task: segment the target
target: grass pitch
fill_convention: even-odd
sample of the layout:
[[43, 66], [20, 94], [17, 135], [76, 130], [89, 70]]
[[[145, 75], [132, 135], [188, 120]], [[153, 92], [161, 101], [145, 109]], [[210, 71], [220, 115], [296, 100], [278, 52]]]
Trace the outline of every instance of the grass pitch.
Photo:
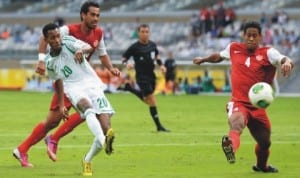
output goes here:
[[[254, 149], [255, 144], [246, 128], [241, 138], [241, 146], [236, 155], [238, 161], [233, 165], [228, 164], [222, 151], [220, 145], [221, 138], [228, 130], [225, 105], [230, 96], [205, 96], [201, 95], [157, 96], [158, 104], [158, 110], [162, 123], [173, 132], [168, 133], [157, 133], [147, 107], [131, 94], [109, 94], [107, 96], [116, 111], [112, 121], [113, 128], [116, 132], [115, 153], [108, 157], [103, 151], [95, 157], [92, 163], [93, 177], [118, 178], [231, 178], [235, 177], [242, 178], [263, 178], [267, 177], [278, 178], [294, 178], [299, 177], [300, 167], [300, 119], [300, 98], [276, 98], [275, 102], [267, 109], [272, 123], [272, 145], [269, 163], [279, 168], [279, 174], [271, 174], [255, 173], [250, 169], [255, 162]], [[81, 177], [81, 159], [88, 150], [93, 138], [85, 123], [81, 125], [60, 141], [58, 152], [58, 160], [54, 163], [47, 157], [45, 145], [43, 141], [33, 146], [29, 152], [29, 160], [35, 167], [31, 169], [21, 168], [18, 161], [12, 157], [12, 151], [31, 131], [36, 124], [46, 117], [52, 93], [22, 92], [14, 92], [0, 91], [0, 178], [68, 178]]]

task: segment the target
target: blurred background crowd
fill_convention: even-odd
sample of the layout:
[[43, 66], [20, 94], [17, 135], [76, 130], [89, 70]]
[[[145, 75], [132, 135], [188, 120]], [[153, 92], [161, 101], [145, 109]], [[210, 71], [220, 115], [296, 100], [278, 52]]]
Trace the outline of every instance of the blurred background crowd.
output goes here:
[[[122, 78], [113, 77], [94, 60], [93, 66], [104, 82], [108, 85], [107, 92], [118, 92], [118, 88], [125, 81], [131, 80], [134, 86], [134, 72], [122, 69], [120, 63], [121, 55], [128, 46], [137, 39], [136, 26], [141, 23], [149, 23], [151, 30], [151, 39], [157, 43], [164, 63], [168, 59], [176, 61], [174, 66], [169, 66], [169, 70], [176, 76], [173, 82], [169, 84], [162, 75], [158, 73], [158, 79], [161, 84], [157, 87], [157, 93], [176, 93], [174, 94], [185, 93], [197, 94], [203, 92], [230, 92], [230, 82], [228, 78], [230, 71], [229, 64], [223, 64], [218, 68], [207, 67], [199, 69], [192, 66], [192, 58], [196, 56], [204, 56], [210, 53], [223, 49], [230, 41], [241, 41], [241, 32], [244, 22], [250, 19], [260, 21], [263, 28], [263, 38], [262, 45], [273, 46], [296, 61], [295, 73], [285, 82], [278, 75], [278, 86], [281, 92], [300, 93], [299, 63], [300, 47], [300, 0], [206, 0], [202, 1], [196, 0], [177, 1], [173, 0], [98, 0], [101, 7], [101, 14], [100, 25], [104, 32], [104, 39], [114, 65], [119, 65], [124, 74]], [[41, 35], [41, 27], [50, 20], [62, 25], [73, 22], [79, 22], [79, 8], [82, 4], [82, 0], [1, 0], [0, 5], [1, 14], [0, 21], [0, 61], [1, 65], [0, 74], [0, 88], [8, 88], [5, 79], [12, 80], [7, 71], [22, 69], [23, 73], [19, 71], [13, 73], [19, 73], [26, 76], [25, 81], [17, 89], [51, 91], [51, 82], [47, 78], [36, 75], [33, 70], [37, 56], [38, 42]]]

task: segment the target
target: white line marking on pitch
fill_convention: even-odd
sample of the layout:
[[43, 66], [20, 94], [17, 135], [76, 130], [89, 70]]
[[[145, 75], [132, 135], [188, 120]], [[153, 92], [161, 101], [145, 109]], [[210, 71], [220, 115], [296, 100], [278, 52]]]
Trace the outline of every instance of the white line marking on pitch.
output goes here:
[[[188, 136], [192, 135], [199, 136], [222, 136], [227, 132], [217, 133], [213, 131], [212, 131], [208, 133], [199, 133], [195, 132], [187, 133], [189, 132], [177, 133], [156, 133], [158, 132], [148, 133], [143, 132], [137, 133], [116, 133], [117, 135], [132, 136], [130, 135], [137, 136], [155, 136], [159, 135], [166, 136]], [[25, 137], [30, 134], [28, 133], [0, 133], [0, 137]], [[272, 136], [276, 136], [291, 137], [299, 137], [300, 135], [300, 133], [273, 133]], [[92, 134], [90, 133], [77, 133], [73, 134], [73, 133], [69, 136], [92, 136]]]
[[[140, 143], [134, 144], [136, 143], [130, 144], [115, 144], [115, 147], [157, 147], [167, 147], [180, 146], [184, 147], [203, 146], [211, 146], [215, 145], [219, 146], [219, 143], [215, 143], [211, 142], [202, 143], [198, 142], [200, 143], [175, 143], [157, 144], [144, 143]], [[58, 146], [63, 149], [85, 148], [89, 148], [91, 146], [87, 144], [74, 145], [62, 144]], [[297, 145], [300, 144], [300, 141], [273, 141], [273, 144], [277, 144], [284, 145], [293, 144]], [[0, 150], [10, 150], [15, 149], [12, 147], [1, 147]], [[45, 146], [33, 146], [33, 148], [38, 149], [44, 149], [47, 147]], [[248, 142], [243, 142], [243, 145], [245, 145], [256, 144], [253, 142], [246, 141]]]

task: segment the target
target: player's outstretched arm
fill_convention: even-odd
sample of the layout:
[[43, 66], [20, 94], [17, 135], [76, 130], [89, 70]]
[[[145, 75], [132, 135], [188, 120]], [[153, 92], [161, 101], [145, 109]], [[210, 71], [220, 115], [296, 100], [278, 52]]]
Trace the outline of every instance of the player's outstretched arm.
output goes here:
[[193, 59], [193, 63], [199, 65], [206, 62], [211, 63], [218, 63], [224, 60], [220, 55], [219, 53], [214, 53], [209, 56], [207, 57], [196, 57]]
[[64, 102], [64, 90], [63, 83], [62, 79], [57, 79], [55, 82], [55, 90], [57, 94], [58, 98], [59, 107], [59, 111], [63, 119], [67, 119], [68, 117], [68, 109], [65, 107]]
[[93, 50], [93, 49], [90, 45], [86, 44], [88, 45], [85, 45], [81, 48], [76, 51], [74, 55], [74, 58], [76, 62], [81, 63], [82, 63], [84, 59], [84, 55], [86, 55], [90, 54]]
[[45, 75], [45, 63], [44, 61], [46, 56], [45, 53], [46, 55], [47, 45], [48, 45], [46, 41], [45, 41], [43, 36], [41, 36], [39, 42], [38, 57], [38, 61], [37, 63], [35, 72], [41, 75]]
[[105, 56], [100, 56], [100, 59], [102, 63], [113, 75], [118, 76], [120, 75], [120, 72], [118, 68], [113, 67], [112, 63], [111, 62], [110, 57], [107, 55], [103, 55]]

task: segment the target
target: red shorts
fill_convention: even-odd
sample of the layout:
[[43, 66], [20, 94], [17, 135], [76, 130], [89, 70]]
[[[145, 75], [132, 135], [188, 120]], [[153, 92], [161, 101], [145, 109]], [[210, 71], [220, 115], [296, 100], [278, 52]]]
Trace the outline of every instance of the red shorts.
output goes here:
[[226, 108], [228, 116], [228, 118], [230, 117], [232, 113], [237, 112], [242, 112], [244, 116], [245, 122], [245, 124], [249, 127], [248, 123], [249, 124], [253, 123], [250, 121], [257, 121], [262, 124], [265, 128], [270, 129], [271, 127], [270, 121], [268, 117], [265, 109], [259, 109], [254, 107], [249, 104], [248, 104], [241, 102], [231, 101], [227, 103]]
[[[55, 91], [52, 97], [52, 100], [50, 106], [50, 110], [55, 110], [59, 107], [58, 102], [58, 97], [56, 92]], [[70, 109], [72, 106], [72, 104], [66, 96], [64, 93], [64, 104], [67, 109]]]

